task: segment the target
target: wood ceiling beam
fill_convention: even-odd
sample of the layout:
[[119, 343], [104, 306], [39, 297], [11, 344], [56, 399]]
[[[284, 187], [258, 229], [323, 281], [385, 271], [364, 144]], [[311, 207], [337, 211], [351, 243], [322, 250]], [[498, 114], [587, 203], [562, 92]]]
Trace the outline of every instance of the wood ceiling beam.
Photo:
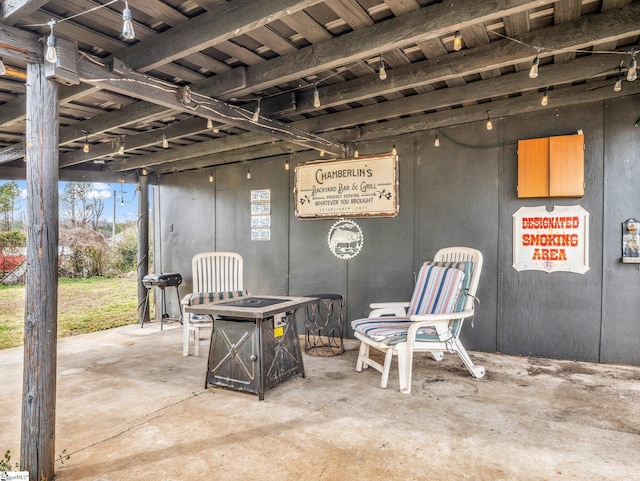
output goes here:
[[312, 149], [321, 150], [337, 155], [344, 155], [345, 147], [337, 143], [328, 141], [314, 134], [303, 131], [281, 122], [260, 116], [255, 121], [253, 112], [227, 104], [219, 100], [193, 92], [189, 87], [179, 87], [135, 71], [114, 58], [112, 71], [83, 57], [78, 60], [78, 72], [81, 81], [101, 88], [163, 106], [167, 109], [180, 111], [207, 119], [211, 119], [232, 126], [289, 141]]
[[[602, 81], [560, 89], [553, 92], [553, 98], [547, 107], [541, 107], [538, 96], [518, 97], [491, 102], [491, 118], [495, 120], [504, 117], [549, 109], [553, 109], [591, 102], [596, 102], [619, 97], [623, 95], [636, 95], [640, 93], [640, 82], [629, 83], [629, 87], [620, 92], [614, 92], [609, 81]], [[392, 138], [417, 132], [442, 129], [470, 122], [484, 122], [487, 117], [486, 103], [454, 109], [364, 126], [359, 131], [358, 141], [377, 140], [385, 138]], [[234, 160], [241, 159], [248, 160], [261, 158], [268, 155], [261, 155], [260, 148], [252, 147], [247, 149], [233, 151], [233, 155], [227, 155], [206, 159], [193, 159], [163, 166], [154, 172], [158, 174], [171, 173], [222, 164], [224, 159]], [[276, 145], [268, 151], [273, 155], [278, 155]]]
[[[513, 12], [520, 12], [539, 4], [539, 1], [510, 0], [501, 0], [497, 6], [493, 4], [494, 10], [504, 9], [499, 13], [485, 6], [479, 8], [473, 0], [465, 0], [457, 3], [454, 9], [446, 8], [436, 5], [408, 15], [392, 19], [393, 25], [382, 28], [387, 22], [344, 35], [336, 39], [307, 47], [292, 53], [246, 69], [246, 81], [243, 87], [239, 87], [237, 80], [238, 74], [236, 69], [210, 78], [193, 85], [193, 90], [204, 95], [220, 98], [225, 98], [245, 92], [255, 92], [267, 87], [267, 84], [277, 84], [284, 80], [277, 75], [285, 74], [280, 69], [286, 70], [287, 78], [296, 79], [307, 74], [311, 64], [314, 72], [325, 70], [336, 62], [340, 63], [340, 48], [345, 47], [344, 37], [349, 37], [348, 45], [350, 54], [358, 56], [371, 47], [367, 45], [373, 42], [377, 45], [376, 53], [389, 49], [387, 42], [394, 38], [396, 44], [405, 45], [415, 41], [454, 30], [461, 24], [471, 24], [482, 19], [498, 17]], [[77, 128], [76, 137], [71, 136], [60, 140], [67, 142], [83, 138], [84, 134]], [[275, 60], [279, 62], [277, 71], [269, 78], [269, 67]], [[136, 121], [124, 108], [121, 113], [127, 122], [132, 123]], [[322, 52], [327, 52], [331, 53], [331, 60], [322, 60]], [[149, 113], [157, 112], [158, 106], [148, 105]], [[267, 76], [266, 82], [255, 84], [256, 79]], [[145, 116], [144, 109], [137, 107], [138, 115]], [[131, 55], [132, 47], [126, 51], [125, 61]], [[405, 33], [405, 23], [410, 23], [411, 29]], [[446, 11], [441, 20], [435, 15]], [[5, 117], [0, 113], [0, 126]], [[425, 32], [428, 28], [437, 29], [433, 32]], [[383, 41], [377, 40], [377, 35], [382, 35]], [[413, 15], [418, 15], [420, 20], [416, 22]], [[251, 76], [254, 78], [254, 83], [247, 79]], [[428, 25], [420, 24], [428, 20]], [[429, 16], [422, 11], [429, 11]], [[340, 40], [340, 45], [333, 44]], [[452, 16], [448, 10], [454, 11]], [[96, 130], [89, 127], [90, 132]], [[132, 67], [138, 64], [139, 59]], [[60, 93], [63, 98], [65, 93]], [[322, 45], [322, 51], [318, 49]]]
[[[615, 72], [617, 55], [600, 55], [579, 59], [569, 64], [551, 65], [545, 67], [544, 78], [530, 79], [526, 71], [475, 82], [471, 84], [428, 92], [423, 94], [330, 114], [292, 123], [296, 128], [316, 132], [327, 132], [363, 124], [428, 110], [445, 109], [455, 105], [471, 103], [488, 98], [520, 92], [525, 92], [524, 96], [516, 98], [527, 101], [530, 97], [539, 103], [540, 97], [538, 90], [546, 87], [584, 79], [590, 77], [594, 78]], [[245, 133], [167, 150], [117, 162], [111, 162], [107, 170], [122, 171], [174, 162], [207, 155], [211, 156], [233, 150], [235, 154], [239, 150], [260, 144], [264, 145], [276, 139], [249, 133]], [[554, 103], [557, 90], [551, 90], [550, 95]], [[487, 104], [483, 104], [483, 111], [486, 119]], [[173, 165], [162, 170], [176, 169]], [[328, 133], [324, 137], [332, 137]]]
[[196, 143], [190, 145], [174, 148], [168, 150], [126, 159], [118, 160], [111, 162], [107, 165], [106, 170], [115, 172], [124, 171], [146, 167], [151, 167], [165, 163], [172, 163], [178, 161], [206, 156], [211, 156], [225, 152], [241, 149], [258, 147], [262, 148], [266, 144], [277, 141], [277, 137], [267, 137], [253, 132], [249, 132], [238, 135], [228, 136], [214, 140]]
[[0, 56], [7, 58], [13, 58], [32, 63], [41, 62], [43, 59], [43, 45], [39, 41], [39, 35], [0, 23]]
[[[527, 98], [517, 97], [496, 101], [491, 103], [490, 115], [493, 120], [519, 114], [606, 100], [640, 93], [640, 82], [630, 82], [622, 92], [614, 92], [610, 81], [600, 81], [561, 89], [554, 91], [553, 98], [546, 107], [540, 106], [540, 99], [534, 96]], [[360, 141], [400, 136], [409, 133], [439, 129], [476, 121], [481, 122], [487, 120], [487, 104], [481, 104], [473, 106], [437, 112], [419, 116], [405, 118], [363, 127], [360, 130]]]
[[0, 21], [6, 25], [13, 25], [32, 14], [44, 5], [48, 3], [48, 0], [6, 0], [0, 5], [1, 9], [1, 14]]
[[[420, 41], [436, 38], [474, 24], [493, 20], [547, 4], [554, 3], [548, 0], [497, 0], [490, 2], [478, 2], [474, 0], [459, 0], [452, 5], [446, 2], [434, 5], [355, 31], [343, 35], [328, 41], [306, 47], [290, 54], [275, 58], [265, 63], [247, 67], [247, 88], [232, 94], [238, 96], [255, 92], [327, 70], [375, 56], [382, 52], [407, 46]], [[224, 94], [209, 90], [208, 95], [221, 98], [227, 98]]]
[[[318, 88], [323, 109], [324, 108], [386, 94], [467, 75], [526, 62], [530, 63], [535, 56], [535, 49], [504, 39], [441, 57], [387, 70], [387, 81], [379, 81], [377, 76], [364, 77]], [[541, 57], [552, 55], [557, 52], [563, 52], [579, 49], [600, 41], [612, 41], [640, 34], [640, 24], [636, 21], [640, 13], [640, 3], [632, 6], [591, 16], [572, 23], [549, 27], [517, 36], [518, 40], [528, 45], [551, 45], [555, 48], [541, 53]], [[313, 91], [296, 93], [296, 113], [301, 114], [318, 110], [313, 107]], [[279, 112], [279, 96], [263, 100], [263, 111], [266, 116], [276, 117], [290, 112]], [[547, 66], [543, 66], [540, 71], [543, 79], [543, 73]]]
[[[297, 12], [323, 0], [272, 0], [256, 2], [255, 0], [237, 0], [222, 5], [173, 28], [148, 40], [140, 42], [116, 54], [116, 56], [136, 70], [147, 71], [215, 44], [232, 38], [240, 32], [253, 30], [287, 14]], [[23, 101], [16, 100], [5, 104], [0, 115], [0, 126], [9, 124], [24, 118], [25, 106]], [[3, 44], [12, 45], [17, 31], [37, 42], [38, 36], [29, 32], [20, 31], [0, 24], [0, 53]], [[63, 104], [89, 93], [93, 87], [82, 85], [61, 90], [59, 101]], [[206, 84], [218, 92], [222, 91], [227, 93], [224, 88], [228, 80], [237, 77], [233, 70], [225, 74], [225, 78], [214, 80], [217, 76], [210, 79], [211, 84]], [[38, 43], [38, 48], [31, 53], [37, 52], [38, 56], [30, 61], [42, 61], [42, 45]], [[12, 103], [18, 104], [11, 107], [11, 115], [3, 109]]]
[[239, 34], [253, 30], [285, 16], [321, 2], [323, 0], [270, 0], [266, 1], [244, 0], [234, 0], [158, 35], [150, 41], [142, 42], [131, 47], [116, 56], [134, 69], [144, 72], [183, 57], [231, 39]]
[[[459, 75], [497, 68], [532, 60], [535, 55], [535, 49], [506, 40], [500, 41], [466, 50], [437, 59], [426, 61], [389, 70], [387, 82], [380, 82], [373, 76], [319, 88], [323, 107], [327, 107], [360, 100], [376, 95], [383, 95], [435, 82], [454, 78]], [[564, 51], [585, 46], [599, 38], [616, 39], [640, 33], [640, 24], [634, 21], [640, 14], [640, 5], [636, 5], [593, 16], [574, 23], [556, 27], [548, 27], [541, 32], [528, 33], [517, 38], [529, 45], [552, 44]], [[238, 87], [239, 83], [233, 80], [237, 75], [237, 68], [229, 72], [206, 80], [194, 86], [194, 90], [205, 95], [214, 96], [218, 93], [234, 89], [234, 92], [250, 89], [250, 80], [246, 81], [245, 88]], [[313, 106], [313, 91], [298, 93], [296, 113], [312, 112], [316, 110]], [[282, 100], [277, 97], [265, 99], [263, 109], [265, 116], [277, 116], [288, 111], [291, 103], [286, 99], [284, 110], [275, 110], [272, 106]], [[123, 119], [134, 122], [134, 118], [125, 108], [122, 112]], [[84, 135], [79, 130], [73, 140], [81, 139]], [[251, 76], [249, 72], [257, 66], [247, 67], [247, 77]], [[157, 106], [149, 106], [149, 111], [158, 111]], [[291, 76], [296, 77], [303, 74], [294, 71]], [[144, 109], [137, 107], [139, 115], [143, 115]], [[296, 57], [306, 48], [291, 54]], [[306, 47], [310, 49], [316, 46]]]
[[[138, 149], [148, 147], [161, 145], [164, 134], [169, 141], [183, 137], [207, 132], [206, 123], [200, 118], [195, 118], [179, 122], [174, 125], [168, 125], [163, 129], [155, 129], [151, 131], [133, 135], [126, 135], [126, 149]], [[88, 154], [79, 149], [65, 153], [61, 153], [59, 159], [60, 168], [64, 168], [95, 160], [116, 156], [119, 146], [116, 142], [105, 142], [91, 146]], [[2, 158], [0, 150], [0, 163]]]
[[[484, 81], [410, 97], [380, 104], [313, 118], [295, 123], [297, 127], [314, 132], [322, 132], [421, 111], [447, 107], [497, 96], [538, 89], [559, 84], [603, 75], [618, 64], [618, 55], [598, 55], [580, 59], [567, 64], [545, 66], [540, 76], [534, 80], [523, 74], [516, 83], [513, 75], [507, 75]], [[496, 67], [501, 56], [508, 56], [509, 62], [515, 63], [530, 59], [535, 54], [533, 50], [505, 39], [492, 45], [465, 50], [465, 63], [460, 62], [460, 56], [451, 54], [450, 58], [423, 62], [413, 67], [409, 66], [393, 70], [391, 80], [382, 83], [374, 76], [334, 85], [320, 89], [323, 106], [358, 100], [372, 94], [381, 95], [391, 87], [395, 90], [411, 87], [423, 82], [433, 82], [461, 74], [456, 69], [467, 66], [470, 72]], [[624, 15], [596, 16], [572, 26], [568, 33], [566, 25], [561, 27], [550, 27], [539, 34], [525, 36], [523, 40], [532, 45], [545, 38], [562, 48], [570, 48], [592, 41], [592, 32], [604, 27], [607, 35], [625, 36], [629, 30], [640, 28], [634, 20], [636, 13], [627, 11]], [[200, 147], [189, 146], [177, 149], [175, 160], [182, 160], [191, 156], [213, 154], [226, 150], [218, 141], [213, 140]], [[312, 104], [312, 93], [305, 93], [298, 97], [298, 112], [314, 110]], [[140, 159], [141, 164], [156, 164], [173, 161], [168, 151], [160, 158], [152, 159], [150, 154]], [[278, 114], [268, 109], [269, 101], [264, 101], [267, 115]], [[230, 144], [232, 148], [246, 148], [247, 142], [238, 145]], [[259, 143], [267, 143], [258, 138]]]
[[[545, 66], [544, 72], [536, 79], [529, 78], [528, 72], [518, 72], [471, 83], [465, 85], [437, 90], [382, 103], [353, 109], [296, 122], [296, 127], [318, 133], [409, 115], [431, 110], [440, 110], [497, 97], [519, 93], [525, 96], [532, 94], [538, 97], [539, 90], [557, 85], [581, 81], [586, 78], [596, 79], [615, 74], [620, 55], [602, 55], [586, 57], [568, 63]], [[555, 90], [551, 90], [549, 95], [553, 98]], [[615, 80], [610, 82], [612, 88]]]

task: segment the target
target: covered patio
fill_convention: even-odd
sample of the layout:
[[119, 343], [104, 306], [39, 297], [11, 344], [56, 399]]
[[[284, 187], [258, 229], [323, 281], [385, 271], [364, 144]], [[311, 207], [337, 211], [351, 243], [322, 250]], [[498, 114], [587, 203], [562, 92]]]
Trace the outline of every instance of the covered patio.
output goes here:
[[[180, 324], [152, 322], [143, 326], [135, 325], [59, 340], [56, 427], [56, 480], [245, 480], [378, 479], [564, 480], [610, 480], [633, 479], [639, 470], [640, 367], [528, 358], [473, 352], [472, 356], [488, 369], [484, 379], [473, 380], [455, 355], [449, 355], [440, 363], [418, 355], [411, 396], [399, 393], [395, 361], [387, 390], [378, 387], [379, 375], [374, 371], [354, 372], [358, 344], [348, 339], [345, 354], [333, 357], [304, 355], [306, 377], [290, 379], [267, 392], [263, 402], [253, 395], [215, 388], [204, 389], [207, 343], [203, 336], [203, 355], [183, 357]], [[0, 369], [3, 374], [3, 389], [0, 395], [0, 423], [3, 434], [2, 448], [17, 456], [19, 445], [23, 349], [0, 350]]]

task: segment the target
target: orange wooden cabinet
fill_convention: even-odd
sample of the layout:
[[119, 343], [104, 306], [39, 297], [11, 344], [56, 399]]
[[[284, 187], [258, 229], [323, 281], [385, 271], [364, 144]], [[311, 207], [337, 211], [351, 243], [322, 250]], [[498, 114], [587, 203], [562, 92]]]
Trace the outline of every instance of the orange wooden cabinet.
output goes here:
[[518, 198], [543, 197], [584, 197], [584, 137], [581, 133], [576, 135], [559, 136], [518, 141]]

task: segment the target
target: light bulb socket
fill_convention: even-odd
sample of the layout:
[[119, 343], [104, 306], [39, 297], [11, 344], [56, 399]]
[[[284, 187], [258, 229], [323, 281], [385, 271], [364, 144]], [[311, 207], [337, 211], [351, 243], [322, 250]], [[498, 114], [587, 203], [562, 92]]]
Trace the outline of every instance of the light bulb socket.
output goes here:
[[316, 87], [314, 87], [313, 100], [313, 104], [314, 108], [319, 108], [321, 104], [318, 90], [316, 85]]

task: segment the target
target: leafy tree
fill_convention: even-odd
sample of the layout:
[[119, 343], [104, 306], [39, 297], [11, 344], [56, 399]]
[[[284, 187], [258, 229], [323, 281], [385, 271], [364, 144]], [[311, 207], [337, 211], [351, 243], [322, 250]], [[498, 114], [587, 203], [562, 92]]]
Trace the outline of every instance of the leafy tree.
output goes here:
[[19, 208], [17, 200], [20, 195], [20, 189], [17, 183], [12, 181], [0, 186], [0, 219], [2, 222], [2, 230], [10, 230], [14, 229], [14, 211]]

